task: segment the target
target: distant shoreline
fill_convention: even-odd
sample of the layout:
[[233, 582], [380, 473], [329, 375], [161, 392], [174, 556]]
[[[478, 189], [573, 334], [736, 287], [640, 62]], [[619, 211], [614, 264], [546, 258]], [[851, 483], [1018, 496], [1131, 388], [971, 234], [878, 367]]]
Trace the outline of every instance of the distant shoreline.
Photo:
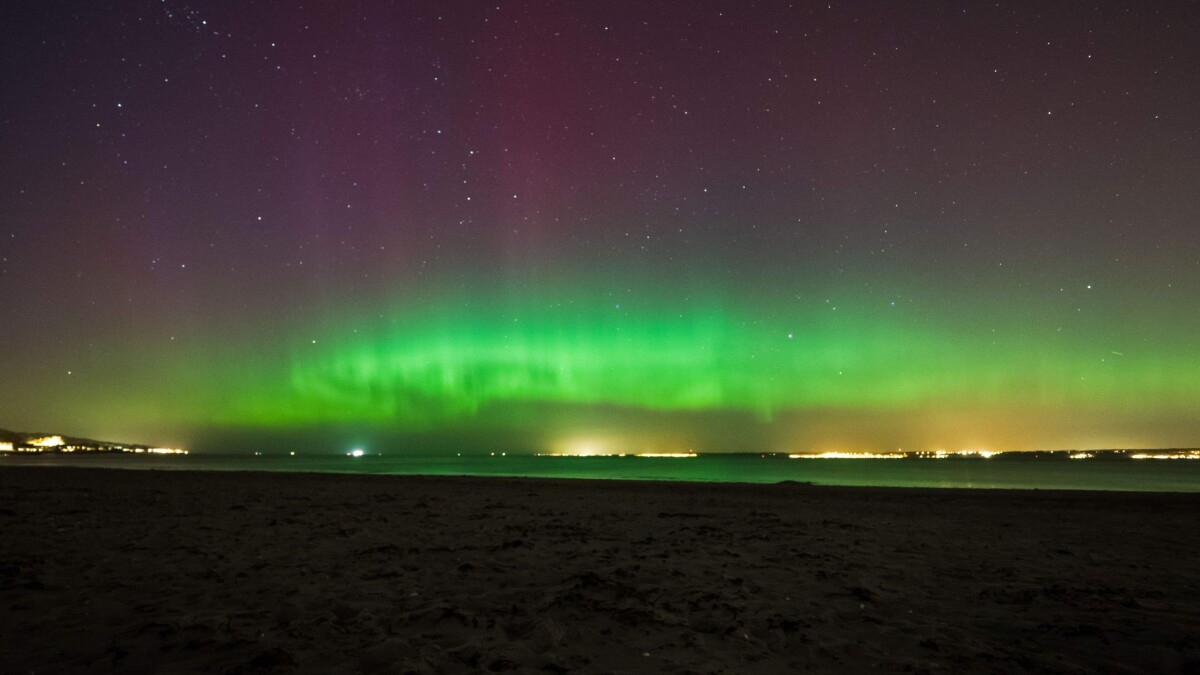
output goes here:
[[[235, 468], [200, 468], [156, 463], [155, 458], [144, 458], [145, 463], [138, 466], [108, 464], [104, 462], [90, 462], [81, 457], [57, 456], [52, 454], [11, 458], [0, 457], [0, 472], [31, 470], [52, 472], [93, 471], [107, 472], [249, 476], [302, 476], [315, 478], [356, 477], [381, 480], [478, 481], [489, 483], [517, 482], [587, 484], [628, 484], [636, 486], [673, 486], [738, 487], [757, 490], [768, 488], [844, 491], [939, 491], [969, 493], [1029, 493], [1041, 495], [1057, 493], [1068, 495], [1163, 495], [1200, 496], [1200, 489], [1095, 489], [1071, 487], [916, 485], [834, 483], [786, 478], [771, 480], [702, 479], [605, 476], [545, 475], [457, 473], [413, 473], [365, 472], [351, 468], [341, 470], [243, 467]], [[54, 461], [60, 460], [64, 462], [48, 465], [39, 460]], [[239, 456], [244, 462], [254, 460]]]

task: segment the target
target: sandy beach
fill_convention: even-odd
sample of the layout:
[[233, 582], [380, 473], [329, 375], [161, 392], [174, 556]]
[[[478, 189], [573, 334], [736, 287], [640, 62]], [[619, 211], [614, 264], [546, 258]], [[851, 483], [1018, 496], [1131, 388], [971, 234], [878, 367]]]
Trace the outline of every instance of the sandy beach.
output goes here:
[[0, 468], [0, 671], [7, 673], [113, 672], [664, 672], [687, 673], [852, 672], [1200, 672], [1200, 495], [1113, 493], [828, 488], [794, 484], [758, 485], [24, 468]]

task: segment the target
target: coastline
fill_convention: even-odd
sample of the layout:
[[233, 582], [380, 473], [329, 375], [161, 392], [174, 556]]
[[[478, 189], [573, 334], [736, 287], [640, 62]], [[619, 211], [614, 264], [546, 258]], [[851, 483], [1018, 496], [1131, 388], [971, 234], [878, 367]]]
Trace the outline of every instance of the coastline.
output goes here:
[[1200, 495], [1184, 493], [853, 487], [817, 485], [262, 472], [0, 467], [0, 519], [9, 541], [0, 552], [4, 670], [145, 672], [148, 668], [248, 672], [452, 672], [465, 669], [547, 672], [733, 672], [882, 670], [953, 671], [1184, 671], [1200, 667], [1200, 570], [1190, 561], [1200, 542], [1194, 523]]
[[853, 459], [792, 459], [785, 455], [735, 454], [706, 454], [685, 459], [636, 457], [458, 456], [408, 455], [401, 453], [355, 457], [326, 454], [305, 455], [213, 454], [167, 457], [140, 455], [103, 456], [93, 453], [0, 454], [0, 467], [43, 467], [129, 469], [159, 471], [206, 471], [418, 476], [463, 476], [553, 479], [596, 479], [677, 482], [771, 484], [787, 481], [833, 486], [1048, 490], [1200, 493], [1200, 462], [1183, 460], [1161, 461], [1133, 461], [1122, 451], [1110, 451], [1085, 461], [1068, 460], [1065, 453], [1004, 453], [1003, 457], [893, 460]]

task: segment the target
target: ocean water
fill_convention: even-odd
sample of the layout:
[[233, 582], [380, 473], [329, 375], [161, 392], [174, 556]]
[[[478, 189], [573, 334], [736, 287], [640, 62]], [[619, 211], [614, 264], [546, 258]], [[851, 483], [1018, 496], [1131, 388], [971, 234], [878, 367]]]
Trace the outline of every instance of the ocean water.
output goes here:
[[6, 455], [0, 456], [0, 466], [65, 466], [160, 470], [266, 471], [414, 475], [453, 475], [761, 483], [792, 481], [829, 485], [1180, 492], [1200, 492], [1200, 460], [1136, 460], [1120, 453], [1101, 453], [1090, 459], [1072, 460], [1062, 453], [1008, 454], [991, 457], [954, 457], [942, 459], [790, 459], [783, 455], [704, 455], [688, 458], [608, 457], [561, 457], [525, 455], [417, 456], [394, 454], [369, 454], [358, 458], [343, 455], [195, 454], [184, 456], [157, 456], [118, 454], [62, 455]]

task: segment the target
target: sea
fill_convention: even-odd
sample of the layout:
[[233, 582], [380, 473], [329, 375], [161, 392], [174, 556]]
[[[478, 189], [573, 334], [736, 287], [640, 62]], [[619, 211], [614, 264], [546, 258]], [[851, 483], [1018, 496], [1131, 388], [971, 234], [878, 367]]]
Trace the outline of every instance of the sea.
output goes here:
[[825, 485], [948, 488], [1188, 492], [1200, 492], [1200, 459], [1136, 459], [1128, 452], [1099, 452], [1088, 458], [1072, 459], [1068, 453], [1006, 453], [989, 457], [970, 457], [878, 459], [850, 458], [826, 459], [790, 458], [786, 455], [733, 454], [681, 457], [599, 456], [555, 456], [504, 454], [422, 456], [397, 453], [291, 455], [247, 452], [242, 454], [195, 454], [172, 456], [105, 453], [20, 455], [6, 453], [0, 457], [0, 470], [7, 466], [93, 467], [150, 470], [249, 471], [408, 475], [519, 477], [567, 479], [595, 479], [756, 483], [792, 482]]

